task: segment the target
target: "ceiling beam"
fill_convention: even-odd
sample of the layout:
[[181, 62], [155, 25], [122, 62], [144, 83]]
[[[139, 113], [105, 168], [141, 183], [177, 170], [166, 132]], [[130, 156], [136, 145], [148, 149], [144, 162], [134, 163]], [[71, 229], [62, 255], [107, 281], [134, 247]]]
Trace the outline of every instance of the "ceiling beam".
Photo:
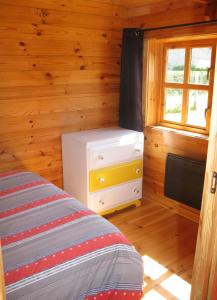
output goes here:
[[217, 19], [217, 4], [216, 0], [212, 0], [214, 1], [209, 1], [207, 4], [205, 13], [205, 17], [209, 20], [213, 20]]
[[213, 20], [217, 19], [217, 0], [193, 0], [194, 3], [198, 3], [206, 5], [205, 12], [205, 19], [208, 20]]
[[198, 3], [206, 4], [210, 4], [211, 3], [212, 4], [217, 1], [213, 0], [193, 0], [193, 2]]

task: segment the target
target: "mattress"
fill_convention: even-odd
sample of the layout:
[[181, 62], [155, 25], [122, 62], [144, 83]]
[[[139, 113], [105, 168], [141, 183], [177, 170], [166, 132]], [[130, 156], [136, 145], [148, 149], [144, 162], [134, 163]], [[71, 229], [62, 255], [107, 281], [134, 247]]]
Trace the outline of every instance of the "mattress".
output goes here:
[[115, 226], [89, 209], [65, 192], [38, 175], [25, 171], [14, 171], [0, 174], [0, 229], [5, 277], [6, 293], [7, 299], [39, 299], [88, 300], [141, 299], [142, 292], [143, 272], [142, 260], [140, 256]]

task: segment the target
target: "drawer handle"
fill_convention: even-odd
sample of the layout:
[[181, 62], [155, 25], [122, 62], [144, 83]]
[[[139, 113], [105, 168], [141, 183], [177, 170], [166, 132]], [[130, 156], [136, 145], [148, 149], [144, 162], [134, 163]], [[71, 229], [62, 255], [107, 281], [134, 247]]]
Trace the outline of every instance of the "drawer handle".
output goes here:
[[133, 191], [135, 192], [133, 193], [139, 194], [140, 190], [137, 188], [136, 187]]
[[104, 157], [102, 155], [98, 155], [98, 159], [100, 160], [104, 160]]
[[141, 152], [141, 149], [137, 148], [134, 149], [136, 153], [137, 151], [138, 153]]
[[104, 201], [103, 200], [99, 200], [99, 204], [104, 205]]
[[100, 177], [99, 180], [100, 183], [104, 183], [105, 181], [106, 180], [102, 177]]
[[141, 172], [141, 171], [138, 167], [136, 170], [136, 174], [140, 174]]

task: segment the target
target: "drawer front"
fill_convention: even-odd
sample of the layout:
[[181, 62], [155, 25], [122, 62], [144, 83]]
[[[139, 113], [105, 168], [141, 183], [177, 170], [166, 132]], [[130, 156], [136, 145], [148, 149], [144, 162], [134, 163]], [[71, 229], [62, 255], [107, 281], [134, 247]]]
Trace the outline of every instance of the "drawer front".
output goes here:
[[90, 208], [96, 212], [98, 213], [118, 206], [137, 199], [141, 199], [142, 195], [142, 179], [137, 179], [139, 180], [132, 181], [128, 183], [121, 184], [115, 187], [105, 189], [94, 193], [90, 193], [89, 204]]
[[102, 189], [126, 182], [130, 180], [139, 179], [142, 175], [142, 160], [138, 160], [134, 161], [109, 167], [101, 169], [95, 170], [91, 170], [89, 173], [89, 188], [90, 192], [96, 191]]
[[89, 149], [89, 168], [90, 170], [94, 169], [98, 169], [103, 167], [120, 163], [126, 161], [130, 161], [142, 158], [143, 154], [143, 135], [142, 133], [140, 140], [138, 137], [136, 142], [132, 144], [127, 144], [115, 143], [102, 146], [94, 147]]

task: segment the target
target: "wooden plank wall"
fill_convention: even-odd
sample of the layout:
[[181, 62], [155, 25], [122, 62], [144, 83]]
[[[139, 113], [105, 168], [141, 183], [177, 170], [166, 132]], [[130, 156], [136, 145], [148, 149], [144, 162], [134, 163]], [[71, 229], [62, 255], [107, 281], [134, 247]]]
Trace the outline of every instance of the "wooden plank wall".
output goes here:
[[62, 186], [62, 164], [60, 136], [64, 132], [108, 126], [117, 124], [118, 120], [119, 77], [120, 66], [121, 32], [123, 27], [132, 26], [141, 27], [145, 26], [152, 27], [162, 25], [196, 21], [207, 19], [207, 5], [188, 0], [188, 11], [179, 0], [167, 1], [158, 1], [136, 0], [132, 1], [112, 0], [95, 0], [91, 1], [81, 0], [0, 0], [0, 119], [0, 172], [17, 168], [25, 168], [38, 173], [47, 178], [59, 186]]
[[[198, 221], [199, 215], [197, 211], [170, 199], [167, 198], [163, 195], [164, 191], [164, 180], [166, 157], [168, 152], [200, 160], [205, 160], [206, 158], [208, 141], [205, 139], [177, 134], [175, 132], [171, 131], [158, 130], [148, 126], [144, 129], [145, 137], [144, 164], [144, 198], [149, 200], [156, 201], [172, 209], [176, 212], [189, 218], [195, 221]], [[148, 5], [144, 3], [147, 1], [138, 0], [134, 0], [135, 4], [129, 12], [131, 16], [130, 22], [132, 27], [139, 27], [146, 28], [196, 22], [209, 20], [213, 17], [210, 8], [211, 3], [207, 4], [206, 1], [202, 2], [196, 1], [154, 1]], [[159, 38], [167, 36], [166, 31], [159, 31], [151, 33], [153, 39], [155, 36]], [[181, 35], [181, 29], [179, 29], [179, 35]]]
[[167, 130], [163, 130], [156, 127], [147, 126], [144, 131], [145, 136], [144, 157], [144, 199], [155, 201], [171, 209], [175, 212], [197, 222], [199, 220], [199, 216], [197, 210], [170, 199], [164, 196], [164, 184], [166, 160], [167, 154], [172, 153], [182, 156], [198, 160], [204, 161], [206, 160], [208, 141], [202, 138], [183, 135], [175, 131]]
[[39, 173], [61, 187], [62, 186], [61, 133], [66, 132], [116, 125], [118, 120], [119, 76], [122, 28], [126, 26], [126, 9], [120, 5], [115, 5], [112, 0], [73, 0], [0, 0], [0, 120], [0, 171], [5, 171], [17, 168], [24, 168]]

